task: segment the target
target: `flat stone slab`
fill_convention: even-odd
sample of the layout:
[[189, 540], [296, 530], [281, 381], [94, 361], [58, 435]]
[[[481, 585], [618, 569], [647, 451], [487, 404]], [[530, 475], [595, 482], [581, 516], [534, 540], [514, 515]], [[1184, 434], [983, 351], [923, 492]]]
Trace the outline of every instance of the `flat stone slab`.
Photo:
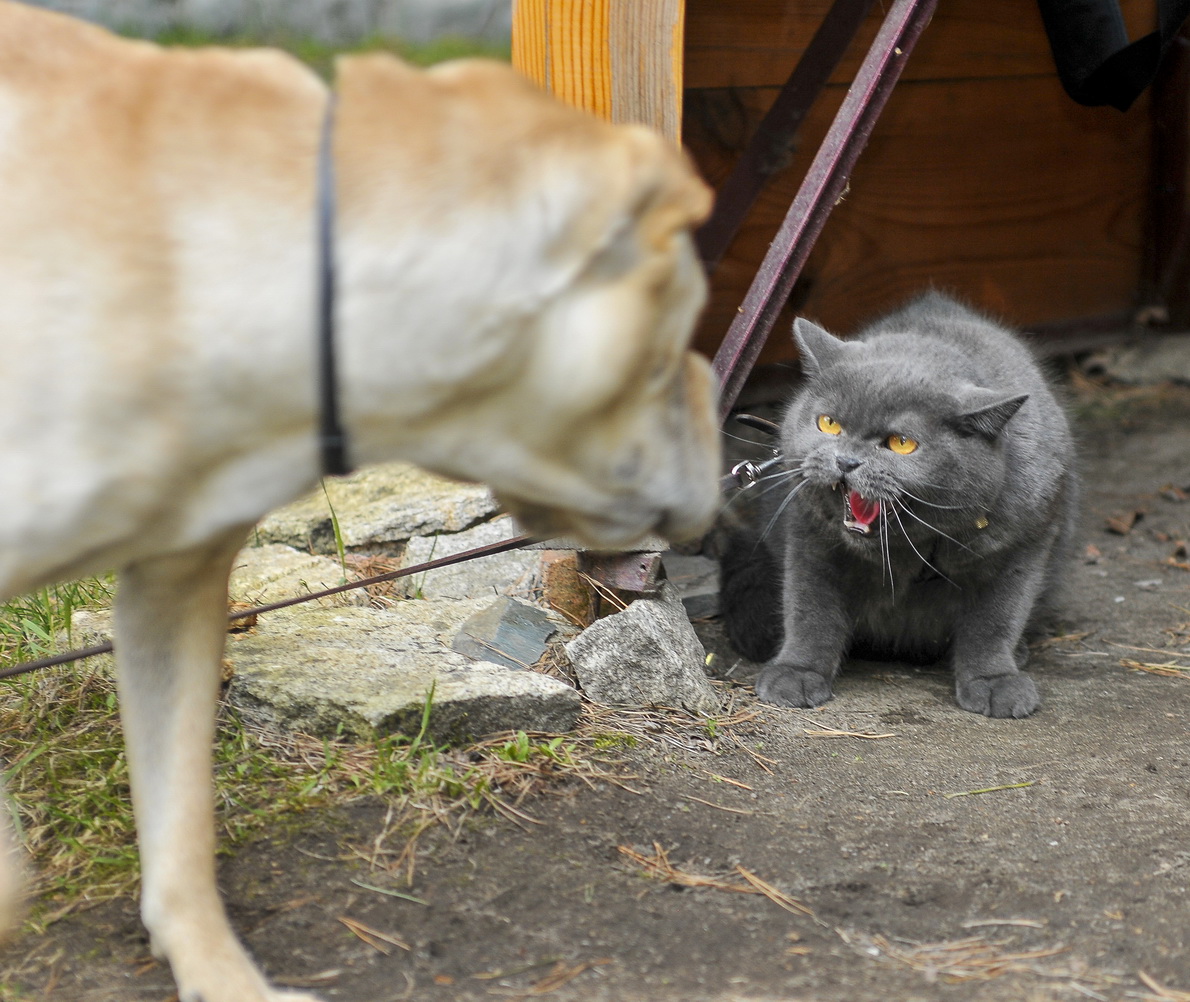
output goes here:
[[[336, 559], [302, 552], [281, 543], [245, 547], [236, 558], [229, 584], [229, 593], [232, 599], [252, 605], [261, 605], [338, 586], [344, 582], [342, 567]], [[368, 604], [368, 598], [362, 588], [315, 601], [318, 605], [333, 607]]]
[[357, 548], [400, 543], [417, 536], [459, 532], [494, 517], [500, 509], [485, 486], [450, 481], [407, 464], [385, 464], [369, 467], [349, 477], [327, 480], [330, 505], [321, 488], [267, 516], [256, 529], [257, 538], [264, 543], [282, 543], [300, 550], [332, 555], [337, 551], [331, 515], [332, 504], [346, 548]]
[[[405, 578], [405, 594], [426, 598], [491, 598], [507, 593], [535, 576], [540, 558], [539, 550], [518, 549], [469, 560]], [[520, 534], [521, 530], [510, 516], [502, 515], [466, 530], [413, 538], [408, 541], [402, 562], [404, 566], [410, 566], [504, 540]]]
[[504, 595], [462, 624], [451, 643], [452, 649], [466, 656], [518, 668], [529, 668], [543, 656], [552, 640], [561, 637], [572, 638], [578, 630], [559, 616], [538, 606]]
[[234, 672], [229, 699], [247, 715], [268, 724], [326, 737], [342, 736], [365, 740], [385, 733], [417, 733], [427, 697], [433, 689], [430, 731], [436, 741], [460, 741], [506, 730], [566, 731], [574, 727], [580, 708], [579, 694], [567, 684], [540, 673], [470, 659], [446, 647], [463, 622], [490, 603], [485, 600], [404, 601], [391, 609], [298, 607], [263, 616], [255, 632], [229, 636], [228, 655]]

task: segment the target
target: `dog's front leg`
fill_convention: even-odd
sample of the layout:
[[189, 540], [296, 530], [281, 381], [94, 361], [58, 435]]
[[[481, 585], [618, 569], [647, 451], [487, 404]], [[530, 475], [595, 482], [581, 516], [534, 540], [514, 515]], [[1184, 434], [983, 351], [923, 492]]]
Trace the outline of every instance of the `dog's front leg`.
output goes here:
[[16, 924], [18, 919], [20, 910], [19, 905], [22, 887], [22, 866], [15, 838], [10, 829], [8, 815], [11, 806], [4, 798], [3, 788], [0, 788], [0, 941], [3, 941]]
[[182, 1002], [314, 1002], [311, 996], [271, 990], [232, 932], [217, 891], [215, 877], [211, 754], [220, 669], [227, 622], [226, 587], [232, 561], [246, 534], [246, 528], [203, 550], [142, 561], [122, 571], [116, 606], [116, 645], [120, 696], [142, 868], [142, 915], [156, 954], [170, 963]]

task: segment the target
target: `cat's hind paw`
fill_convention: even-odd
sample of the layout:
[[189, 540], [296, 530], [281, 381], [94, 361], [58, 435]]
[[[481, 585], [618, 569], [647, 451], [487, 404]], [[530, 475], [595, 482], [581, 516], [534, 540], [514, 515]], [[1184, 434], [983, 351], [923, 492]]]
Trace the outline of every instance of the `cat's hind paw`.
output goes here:
[[1026, 674], [1007, 674], [986, 679], [982, 678], [956, 682], [956, 698], [959, 706], [966, 710], [996, 718], [1023, 718], [1033, 713], [1041, 703], [1034, 681]]
[[783, 665], [770, 665], [763, 670], [757, 679], [755, 689], [761, 701], [782, 706], [809, 708], [822, 705], [832, 697], [831, 682], [821, 674], [810, 670]]

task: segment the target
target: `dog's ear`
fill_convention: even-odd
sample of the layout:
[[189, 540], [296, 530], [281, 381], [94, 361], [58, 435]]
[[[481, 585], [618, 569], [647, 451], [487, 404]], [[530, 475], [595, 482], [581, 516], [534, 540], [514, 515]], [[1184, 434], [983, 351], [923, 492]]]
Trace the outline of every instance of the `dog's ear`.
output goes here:
[[590, 178], [574, 195], [574, 228], [560, 235], [578, 261], [587, 256], [588, 266], [609, 274], [634, 268], [651, 255], [672, 256], [672, 243], [707, 218], [713, 198], [709, 188], [701, 181], [681, 150], [673, 148], [666, 140], [642, 126], [611, 126], [591, 120], [593, 128], [587, 151], [575, 151], [571, 169]]
[[[469, 331], [475, 347], [468, 356], [490, 358], [489, 379], [511, 379], [521, 356], [534, 392], [571, 397], [555, 401], [560, 410], [595, 407], [643, 373], [673, 376], [706, 292], [692, 247], [691, 229], [709, 213], [712, 196], [679, 149], [644, 127], [609, 124], [561, 103], [503, 63], [465, 59], [419, 71], [387, 55], [369, 54], [342, 58], [338, 64], [337, 150], [344, 231], [356, 235], [358, 271], [373, 270], [369, 301], [377, 316], [397, 317], [423, 332], [439, 324]], [[407, 282], [426, 300], [453, 304], [442, 316], [410, 316], [409, 298], [399, 293]]]
[[569, 337], [565, 363], [592, 398], [633, 380], [633, 372], [675, 374], [705, 296], [705, 282], [693, 248], [692, 229], [710, 213], [711, 194], [681, 153], [658, 135], [640, 126], [616, 126], [583, 117], [584, 136], [573, 136], [554, 166], [544, 168], [544, 188], [552, 188], [560, 220], [545, 257], [553, 262], [551, 279], [561, 283], [554, 296], [559, 310], [569, 312], [568, 322], [585, 328], [584, 343]]

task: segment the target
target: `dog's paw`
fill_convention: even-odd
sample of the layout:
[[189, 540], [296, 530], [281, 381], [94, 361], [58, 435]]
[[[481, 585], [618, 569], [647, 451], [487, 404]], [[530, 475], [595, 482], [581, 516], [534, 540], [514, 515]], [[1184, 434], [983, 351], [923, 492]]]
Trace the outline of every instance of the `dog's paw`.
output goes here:
[[822, 705], [832, 697], [831, 682], [822, 675], [811, 670], [782, 665], [770, 665], [763, 670], [757, 679], [755, 688], [758, 696], [764, 702], [782, 706], [809, 708]]
[[168, 959], [178, 985], [178, 1002], [324, 1002], [318, 997], [308, 993], [282, 990], [271, 987], [238, 943], [230, 937], [215, 936], [212, 943], [222, 942], [205, 955], [188, 950], [181, 955], [174, 953]]
[[[251, 1002], [304, 1002], [324, 1002], [318, 997], [307, 993], [271, 990], [265, 990], [264, 994], [252, 997]], [[179, 994], [179, 1002], [221, 1002], [225, 998], [229, 998], [225, 994], [213, 995], [204, 994], [202, 989], [196, 988], [190, 991], [184, 991]], [[248, 1002], [248, 1000], [239, 1000], [239, 1002]]]
[[966, 710], [996, 718], [1024, 718], [1034, 712], [1041, 702], [1034, 681], [1026, 674], [1008, 674], [989, 678], [956, 682], [956, 698], [959, 706]]

